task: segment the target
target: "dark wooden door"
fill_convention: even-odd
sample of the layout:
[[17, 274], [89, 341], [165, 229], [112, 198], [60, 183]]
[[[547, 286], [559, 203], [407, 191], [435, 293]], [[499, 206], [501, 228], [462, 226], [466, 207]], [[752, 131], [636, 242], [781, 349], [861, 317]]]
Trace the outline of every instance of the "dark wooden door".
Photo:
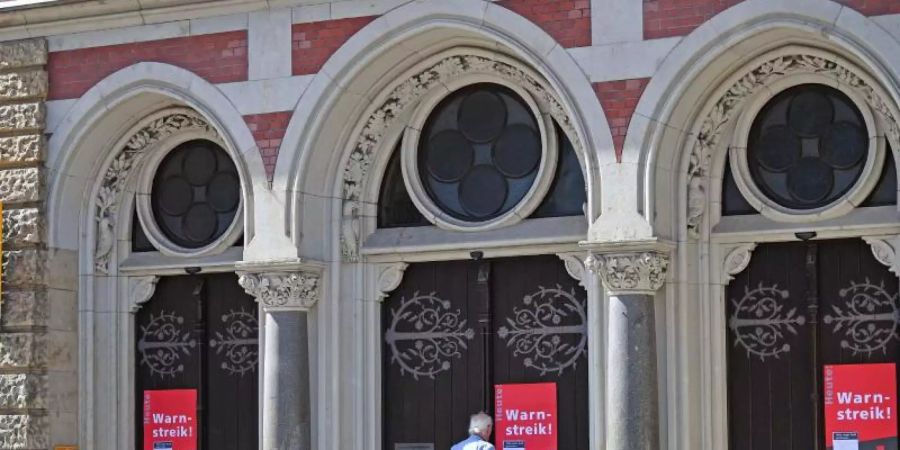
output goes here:
[[493, 388], [494, 384], [551, 381], [557, 383], [560, 433], [559, 449], [587, 449], [588, 432], [586, 328], [586, 293], [566, 272], [562, 263], [555, 255], [478, 261], [462, 261], [414, 264], [407, 269], [402, 284], [385, 301], [382, 311], [384, 338], [383, 359], [384, 450], [393, 450], [405, 444], [425, 444], [424, 448], [445, 449], [467, 436], [468, 416], [479, 411], [493, 412]]
[[756, 247], [749, 267], [737, 276], [727, 288], [729, 429], [730, 450], [777, 450], [824, 449], [823, 402], [821, 395], [822, 371], [825, 364], [900, 362], [897, 339], [898, 278], [873, 258], [869, 245], [859, 239], [766, 244]]
[[[142, 399], [144, 390], [177, 389], [198, 389], [199, 449], [234, 450], [258, 447], [258, 321], [256, 303], [240, 288], [235, 274], [215, 274], [211, 275], [166, 277], [160, 279], [153, 296], [136, 314], [136, 399]], [[136, 401], [136, 448], [143, 449], [143, 429], [141, 403]]]

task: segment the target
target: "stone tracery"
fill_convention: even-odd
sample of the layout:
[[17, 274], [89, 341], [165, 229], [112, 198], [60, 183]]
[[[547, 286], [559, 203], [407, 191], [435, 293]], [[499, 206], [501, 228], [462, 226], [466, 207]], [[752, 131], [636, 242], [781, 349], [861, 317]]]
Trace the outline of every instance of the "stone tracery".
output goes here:
[[799, 52], [774, 57], [755, 67], [735, 82], [713, 105], [701, 122], [690, 152], [687, 169], [687, 197], [686, 224], [689, 237], [696, 239], [701, 236], [701, 227], [707, 214], [709, 182], [713, 154], [721, 149], [723, 136], [728, 123], [735, 118], [745, 100], [776, 80], [789, 76], [804, 74], [817, 74], [829, 76], [861, 95], [871, 109], [882, 117], [886, 126], [885, 133], [890, 142], [900, 142], [900, 124], [889, 106], [871, 84], [836, 58], [821, 56], [812, 52]]

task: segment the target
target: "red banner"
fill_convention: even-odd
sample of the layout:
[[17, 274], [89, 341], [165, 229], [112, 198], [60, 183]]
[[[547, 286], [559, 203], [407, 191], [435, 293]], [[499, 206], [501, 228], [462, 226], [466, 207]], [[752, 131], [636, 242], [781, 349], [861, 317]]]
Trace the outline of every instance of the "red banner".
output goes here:
[[197, 450], [198, 425], [196, 416], [197, 406], [197, 389], [183, 389], [181, 390], [150, 390], [144, 391], [143, 404], [143, 450]]
[[826, 365], [824, 369], [825, 440], [827, 448], [835, 450], [855, 450], [866, 449], [881, 450], [897, 448], [897, 427], [896, 372], [894, 363], [866, 364]]
[[503, 384], [495, 385], [495, 423], [494, 430], [497, 450], [557, 450], [557, 395], [555, 383], [536, 383], [534, 384]]

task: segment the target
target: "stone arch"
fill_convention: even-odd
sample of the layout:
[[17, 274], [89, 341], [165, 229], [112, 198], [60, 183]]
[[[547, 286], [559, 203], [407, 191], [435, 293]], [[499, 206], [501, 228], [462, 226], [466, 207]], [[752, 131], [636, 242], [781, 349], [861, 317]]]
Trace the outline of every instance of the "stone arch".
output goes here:
[[235, 161], [242, 187], [245, 237], [252, 240], [254, 200], [268, 197], [268, 186], [265, 170], [254, 140], [241, 115], [217, 88], [186, 70], [166, 64], [143, 62], [119, 70], [98, 83], [75, 102], [48, 142], [48, 165], [51, 169], [48, 213], [50, 248], [78, 251], [78, 310], [84, 312], [79, 315], [79, 415], [82, 419], [79, 445], [85, 448], [126, 448], [133, 445], [133, 379], [128, 365], [116, 361], [133, 361], [132, 346], [133, 321], [130, 313], [152, 294], [155, 278], [120, 274], [116, 269], [121, 254], [111, 242], [128, 238], [131, 227], [131, 212], [134, 196], [121, 191], [133, 185], [137, 174], [135, 155], [153, 152], [154, 144], [174, 134], [185, 132], [197, 137], [215, 137]]
[[898, 44], [897, 40], [869, 19], [852, 9], [834, 2], [804, 2], [800, 5], [767, 0], [747, 0], [719, 14], [686, 37], [672, 50], [654, 76], [641, 98], [630, 126], [622, 161], [640, 165], [641, 169], [637, 182], [645, 215], [654, 214], [654, 233], [673, 241], [687, 237], [687, 227], [696, 228], [697, 210], [689, 225], [686, 210], [692, 207], [687, 198], [690, 182], [698, 183], [696, 178], [688, 177], [690, 139], [696, 139], [702, 119], [714, 97], [721, 98], [724, 84], [732, 82], [735, 69], [779, 47], [801, 45], [831, 53], [865, 70], [872, 84], [884, 90], [882, 96], [888, 105], [898, 105], [897, 81], [900, 77], [895, 68], [900, 60], [892, 49]]
[[[187, 70], [161, 63], [141, 62], [117, 71], [95, 85], [74, 103], [48, 142], [48, 165], [51, 169], [49, 209], [50, 215], [50, 245], [59, 248], [77, 249], [79, 230], [75, 227], [59, 225], [77, 223], [90, 226], [83, 214], [87, 214], [93, 184], [102, 173], [97, 161], [107, 161], [110, 152], [120, 151], [112, 147], [140, 117], [144, 117], [164, 108], [181, 106], [197, 112], [224, 141], [239, 171], [244, 191], [245, 203], [245, 230], [249, 241], [253, 235], [253, 198], [266, 195], [267, 186], [265, 170], [254, 140], [242, 117], [224, 95], [214, 86]], [[70, 205], [83, 205], [80, 211], [72, 209]]]
[[[285, 223], [295, 243], [301, 245], [301, 254], [330, 259], [341, 257], [341, 250], [331, 245], [336, 241], [327, 235], [313, 241], [300, 240], [300, 233], [309, 238], [311, 230], [321, 230], [321, 216], [337, 222], [343, 216], [351, 217], [366, 214], [323, 199], [339, 199], [345, 192], [342, 181], [355, 146], [351, 143], [362, 131], [353, 128], [377, 112], [367, 109], [372, 102], [383, 104], [396, 83], [394, 78], [410, 70], [422, 59], [455, 47], [467, 47], [517, 61], [537, 74], [541, 81], [535, 85], [549, 94], [558, 107], [559, 117], [570, 118], [572, 137], [583, 144], [585, 151], [580, 157], [584, 166], [589, 193], [590, 214], [594, 217], [599, 211], [599, 184], [596, 178], [601, 166], [615, 162], [612, 140], [604, 115], [587, 78], [568, 53], [536, 25], [500, 6], [472, 0], [459, 0], [451, 2], [413, 2], [392, 11], [374, 21], [351, 38], [326, 64], [313, 80], [297, 106], [284, 138], [274, 176], [274, 189], [294, 196]], [[380, 173], [377, 160], [370, 172], [365, 161], [366, 183], [374, 180], [371, 175]], [[300, 202], [305, 211], [322, 212], [311, 221], [308, 212], [300, 215]], [[350, 224], [342, 231], [349, 232], [358, 225]], [[336, 116], [341, 118], [339, 127], [334, 126]], [[362, 189], [371, 192], [371, 185]]]

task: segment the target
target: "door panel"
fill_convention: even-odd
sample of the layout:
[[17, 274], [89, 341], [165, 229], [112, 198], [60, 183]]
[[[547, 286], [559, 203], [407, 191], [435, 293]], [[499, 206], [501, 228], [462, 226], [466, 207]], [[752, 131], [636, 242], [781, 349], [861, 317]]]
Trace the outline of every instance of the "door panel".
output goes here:
[[736, 277], [727, 288], [729, 407], [730, 449], [776, 450], [824, 448], [824, 436], [821, 393], [822, 369], [825, 364], [899, 362], [897, 337], [898, 277], [874, 259], [868, 244], [858, 239], [765, 244], [758, 246], [747, 269]]
[[[235, 274], [165, 277], [159, 280], [153, 296], [136, 314], [136, 358], [135, 363], [136, 399], [141, 399], [145, 390], [170, 389], [198, 389], [199, 448], [233, 450], [256, 448], [258, 444], [258, 321], [256, 303], [239, 287]], [[143, 449], [143, 430], [141, 404], [136, 401], [136, 448]]]
[[492, 412], [493, 384], [551, 381], [558, 382], [560, 449], [586, 449], [588, 436], [586, 329], [586, 293], [567, 274], [561, 261], [555, 256], [412, 264], [406, 271], [403, 281], [382, 306], [382, 321], [384, 333], [383, 360], [384, 449], [392, 450], [400, 443], [433, 443], [435, 449], [445, 449], [465, 437], [469, 415], [479, 411]]
[[496, 260], [493, 264], [492, 303], [494, 310], [494, 370], [493, 384], [514, 383], [557, 382], [559, 440], [558, 449], [588, 449], [587, 354], [587, 326], [586, 293], [566, 271], [558, 257], [548, 256]]

